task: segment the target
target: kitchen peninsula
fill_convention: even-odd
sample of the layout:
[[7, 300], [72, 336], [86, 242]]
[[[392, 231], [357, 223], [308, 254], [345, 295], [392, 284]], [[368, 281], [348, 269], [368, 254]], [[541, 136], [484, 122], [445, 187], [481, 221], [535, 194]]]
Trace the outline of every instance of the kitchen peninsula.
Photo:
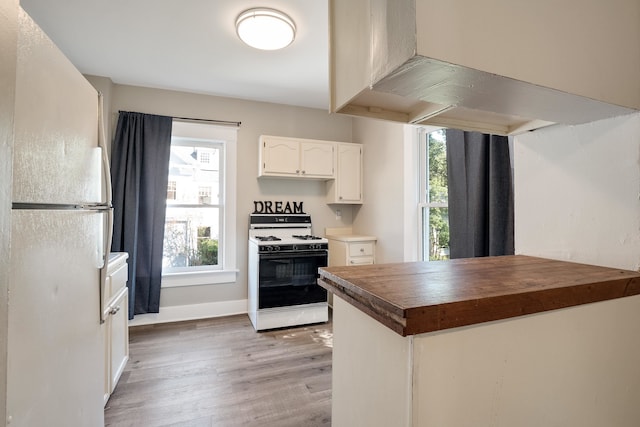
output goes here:
[[333, 426], [536, 426], [545, 425], [586, 426], [636, 426], [640, 421], [640, 292], [640, 273], [609, 268], [518, 255], [420, 263], [405, 263], [321, 268], [319, 283], [334, 294], [334, 327], [332, 420]]

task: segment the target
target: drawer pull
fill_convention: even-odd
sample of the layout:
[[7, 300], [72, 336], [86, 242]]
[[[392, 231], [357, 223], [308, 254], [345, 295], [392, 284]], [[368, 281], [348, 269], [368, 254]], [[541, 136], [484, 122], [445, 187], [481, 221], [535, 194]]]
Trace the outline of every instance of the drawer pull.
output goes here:
[[119, 306], [115, 306], [117, 307], [112, 307], [109, 312], [110, 315], [114, 315], [122, 308]]

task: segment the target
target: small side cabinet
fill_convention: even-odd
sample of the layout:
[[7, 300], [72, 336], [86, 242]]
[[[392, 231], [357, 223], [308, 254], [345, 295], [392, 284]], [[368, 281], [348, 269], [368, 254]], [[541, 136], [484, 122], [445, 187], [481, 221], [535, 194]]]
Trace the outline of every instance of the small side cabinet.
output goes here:
[[105, 360], [104, 379], [104, 401], [105, 405], [113, 392], [129, 358], [128, 313], [128, 290], [127, 286], [128, 274], [127, 253], [116, 253], [111, 256], [105, 286], [105, 298], [103, 331]]
[[375, 264], [375, 250], [376, 238], [371, 236], [355, 235], [328, 235], [327, 238], [329, 241], [329, 266], [341, 266], [360, 265]]
[[[329, 249], [328, 266], [349, 266], [375, 264], [375, 253], [376, 237], [370, 236], [347, 234], [326, 234], [329, 244]], [[329, 292], [328, 297], [329, 306], [333, 307], [333, 294]]]

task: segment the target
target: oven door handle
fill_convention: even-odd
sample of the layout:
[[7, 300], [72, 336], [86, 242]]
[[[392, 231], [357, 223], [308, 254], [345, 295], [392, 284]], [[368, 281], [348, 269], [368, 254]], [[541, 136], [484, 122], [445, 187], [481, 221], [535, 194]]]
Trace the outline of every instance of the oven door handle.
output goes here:
[[259, 253], [259, 260], [270, 260], [282, 258], [284, 259], [299, 258], [304, 258], [320, 256], [328, 256], [328, 252], [325, 250], [318, 251], [308, 251], [304, 252], [288, 251], [283, 251], [267, 252]]

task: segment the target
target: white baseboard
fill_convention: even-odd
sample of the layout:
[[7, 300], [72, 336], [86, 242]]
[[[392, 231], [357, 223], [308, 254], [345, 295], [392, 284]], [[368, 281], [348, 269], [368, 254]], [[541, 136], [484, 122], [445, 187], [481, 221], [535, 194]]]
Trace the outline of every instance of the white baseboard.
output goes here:
[[160, 307], [160, 313], [141, 314], [137, 315], [133, 319], [129, 321], [129, 326], [137, 326], [200, 319], [233, 315], [247, 313], [247, 299], [237, 300], [175, 306]]

